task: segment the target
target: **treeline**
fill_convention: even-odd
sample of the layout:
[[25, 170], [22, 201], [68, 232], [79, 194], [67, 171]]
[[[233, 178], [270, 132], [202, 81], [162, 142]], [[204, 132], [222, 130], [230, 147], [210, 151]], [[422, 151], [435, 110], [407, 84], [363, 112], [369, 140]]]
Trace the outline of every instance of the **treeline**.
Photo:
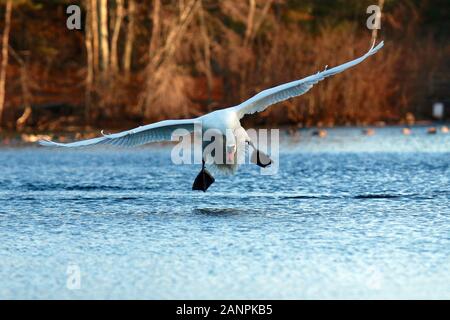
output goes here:
[[[121, 127], [169, 118], [191, 117], [219, 108], [236, 104], [265, 88], [303, 77], [323, 69], [326, 65], [333, 66], [354, 58], [367, 51], [374, 36], [386, 41], [385, 48], [367, 62], [350, 71], [323, 82], [303, 97], [288, 101], [250, 120], [258, 125], [273, 124], [316, 125], [367, 124], [379, 121], [400, 122], [408, 112], [419, 118], [430, 118], [430, 105], [436, 100], [448, 102], [448, 87], [450, 80], [448, 24], [450, 4], [446, 1], [379, 0], [375, 1], [249, 0], [166, 0], [139, 1], [135, 0], [36, 1], [26, 0], [1, 0], [2, 55], [0, 77], [0, 122], [4, 128], [21, 130], [32, 127], [41, 130], [59, 130], [84, 126]], [[371, 3], [382, 6], [381, 30], [376, 35], [366, 28], [367, 8]], [[74, 3], [81, 8], [82, 30], [68, 30], [66, 8]]]

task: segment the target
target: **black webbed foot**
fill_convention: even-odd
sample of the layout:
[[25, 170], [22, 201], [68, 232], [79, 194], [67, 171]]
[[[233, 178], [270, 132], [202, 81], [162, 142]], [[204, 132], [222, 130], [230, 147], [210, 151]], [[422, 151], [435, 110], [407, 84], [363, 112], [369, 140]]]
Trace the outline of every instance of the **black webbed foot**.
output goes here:
[[258, 150], [254, 150], [254, 151], [252, 154], [251, 159], [252, 163], [253, 163], [263, 168], [267, 167], [268, 166], [272, 163], [272, 161], [269, 156], [262, 152]]
[[200, 190], [204, 192], [208, 189], [211, 184], [214, 183], [215, 179], [214, 178], [206, 169], [202, 169], [196, 178], [193, 184], [192, 189], [193, 190]]

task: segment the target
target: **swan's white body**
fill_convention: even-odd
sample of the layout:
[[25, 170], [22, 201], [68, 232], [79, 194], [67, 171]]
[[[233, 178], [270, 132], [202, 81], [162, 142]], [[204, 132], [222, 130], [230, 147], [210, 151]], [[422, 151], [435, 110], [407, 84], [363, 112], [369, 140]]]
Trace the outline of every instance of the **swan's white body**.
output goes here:
[[[40, 140], [39, 143], [44, 146], [69, 147], [83, 147], [95, 145], [100, 145], [135, 146], [160, 141], [170, 141], [173, 131], [181, 128], [192, 132], [195, 125], [201, 125], [203, 131], [211, 129], [220, 131], [224, 139], [224, 143], [230, 143], [226, 140], [233, 140], [234, 145], [246, 145], [241, 142], [250, 142], [249, 138], [245, 131], [241, 126], [240, 121], [245, 115], [263, 111], [271, 105], [305, 93], [311, 89], [314, 85], [325, 78], [343, 71], [358, 64], [382, 48], [384, 42], [380, 42], [375, 48], [374, 44], [366, 54], [356, 59], [330, 69], [326, 69], [313, 75], [268, 89], [261, 92], [249, 99], [239, 105], [215, 111], [194, 119], [176, 120], [167, 120], [139, 127], [134, 129], [113, 134], [104, 134], [101, 137], [69, 143], [59, 143], [46, 140]], [[232, 164], [221, 164], [215, 166], [219, 171], [230, 174], [234, 173], [237, 168], [237, 160]], [[234, 132], [232, 137], [227, 136], [227, 132]]]

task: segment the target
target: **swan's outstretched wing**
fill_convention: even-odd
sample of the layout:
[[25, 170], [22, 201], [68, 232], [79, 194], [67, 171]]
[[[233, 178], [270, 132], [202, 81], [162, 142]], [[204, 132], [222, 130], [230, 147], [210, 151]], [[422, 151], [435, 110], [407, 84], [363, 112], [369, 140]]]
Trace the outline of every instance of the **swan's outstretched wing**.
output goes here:
[[335, 67], [318, 73], [299, 80], [294, 81], [271, 88], [263, 91], [242, 103], [234, 107], [233, 107], [240, 118], [247, 114], [251, 114], [263, 111], [271, 105], [305, 93], [311, 89], [315, 84], [327, 77], [341, 72], [360, 63], [383, 47], [384, 42], [382, 41], [374, 48], [375, 41], [369, 51], [364, 55], [356, 59]]
[[173, 132], [177, 129], [184, 129], [190, 132], [194, 132], [196, 124], [201, 124], [197, 119], [187, 119], [185, 120], [167, 120], [143, 126], [133, 129], [113, 134], [104, 134], [100, 137], [91, 139], [78, 141], [70, 143], [61, 143], [45, 140], [40, 140], [39, 143], [44, 146], [63, 147], [83, 147], [95, 145], [133, 146], [146, 144], [151, 142], [166, 141], [170, 141]]

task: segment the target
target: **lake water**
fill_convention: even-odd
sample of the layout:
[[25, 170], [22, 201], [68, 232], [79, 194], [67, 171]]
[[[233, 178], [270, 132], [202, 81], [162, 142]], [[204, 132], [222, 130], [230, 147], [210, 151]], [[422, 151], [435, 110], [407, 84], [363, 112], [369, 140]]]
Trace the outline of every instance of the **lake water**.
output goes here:
[[278, 175], [261, 176], [257, 167], [246, 165], [234, 177], [219, 177], [206, 193], [191, 191], [191, 185], [200, 168], [196, 165], [175, 166], [170, 161], [170, 147], [151, 147], [118, 151], [104, 150], [61, 151], [38, 148], [0, 148], [0, 299], [62, 298], [67, 299], [94, 298], [204, 299], [253, 298], [450, 298], [450, 134], [426, 135], [426, 128], [414, 128], [412, 136], [403, 136], [396, 127], [380, 129], [371, 137], [362, 135], [360, 129], [331, 129], [326, 138], [311, 137], [310, 132], [302, 131], [299, 140], [289, 138], [283, 133]]

